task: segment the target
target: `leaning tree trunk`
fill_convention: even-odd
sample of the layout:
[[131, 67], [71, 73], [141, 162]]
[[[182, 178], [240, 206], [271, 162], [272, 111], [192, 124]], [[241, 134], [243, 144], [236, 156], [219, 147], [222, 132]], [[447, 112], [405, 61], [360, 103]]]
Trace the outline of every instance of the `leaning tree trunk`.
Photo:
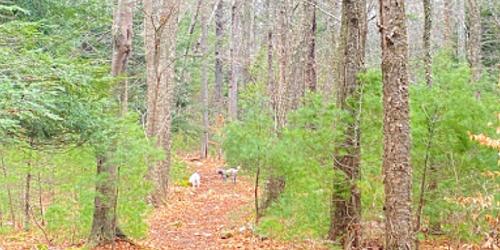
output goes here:
[[424, 57], [425, 79], [427, 86], [432, 86], [432, 67], [431, 44], [431, 39], [432, 17], [432, 11], [431, 0], [423, 0], [424, 14], [425, 17], [424, 24], [423, 42], [424, 46]]
[[383, 170], [385, 193], [385, 209], [386, 247], [391, 250], [408, 249], [414, 249], [414, 237], [412, 225], [411, 208], [412, 174], [412, 169], [410, 163], [410, 141], [408, 77], [408, 51], [406, 23], [404, 0], [380, 0], [380, 23], [382, 58], [383, 92], [384, 116], [384, 143]]
[[[123, 237], [123, 234], [117, 225], [116, 211], [117, 201], [117, 167], [107, 161], [107, 155], [103, 152], [98, 152], [97, 161], [97, 170], [96, 193], [94, 204], [94, 212], [91, 231], [89, 238], [89, 243], [91, 246], [105, 244], [113, 241], [116, 236]], [[114, 13], [112, 30], [113, 34], [113, 49], [111, 73], [113, 77], [119, 77], [126, 74], [127, 66], [132, 49], [133, 27], [133, 12], [135, 0], [119, 0], [116, 9]], [[119, 88], [119, 95], [121, 99], [121, 115], [125, 114], [127, 109], [127, 87], [125, 79]]]
[[162, 149], [165, 156], [163, 160], [158, 163], [149, 166], [148, 173], [148, 178], [152, 181], [154, 188], [151, 197], [151, 202], [156, 206], [160, 205], [166, 196], [168, 188], [168, 182], [170, 166], [171, 150], [171, 129], [172, 109], [174, 86], [174, 76], [175, 48], [177, 28], [177, 20], [179, 8], [179, 0], [144, 0], [144, 7], [145, 15], [144, 19], [146, 59], [147, 87], [147, 136], [156, 138], [157, 144]]
[[[338, 68], [337, 99], [337, 105], [348, 113], [350, 122], [344, 132], [347, 140], [335, 150], [335, 169], [342, 177], [336, 178], [332, 200], [331, 225], [329, 235], [330, 240], [342, 239], [345, 249], [361, 249], [361, 202], [360, 191], [357, 186], [360, 176], [360, 111], [359, 104], [361, 96], [359, 82], [356, 76], [364, 69], [365, 45], [367, 28], [366, 13], [366, 0], [343, 0], [342, 11], [341, 38], [339, 50], [340, 60]], [[341, 154], [341, 150], [347, 152]], [[339, 178], [343, 182], [338, 182]]]
[[467, 51], [467, 56], [471, 69], [471, 82], [475, 83], [480, 80], [482, 67], [481, 66], [481, 20], [480, 5], [480, 1], [474, 0], [466, 0], [467, 6], [468, 28]]

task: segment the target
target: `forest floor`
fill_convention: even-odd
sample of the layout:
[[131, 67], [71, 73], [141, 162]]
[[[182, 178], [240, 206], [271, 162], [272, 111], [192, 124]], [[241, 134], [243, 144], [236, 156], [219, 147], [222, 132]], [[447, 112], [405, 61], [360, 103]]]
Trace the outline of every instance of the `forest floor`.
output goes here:
[[[200, 250], [247, 249], [300, 249], [315, 250], [332, 249], [323, 242], [310, 240], [297, 242], [279, 240], [261, 237], [253, 231], [255, 217], [254, 202], [254, 180], [246, 176], [238, 176], [237, 184], [233, 184], [230, 180], [223, 182], [217, 173], [217, 169], [224, 165], [224, 161], [211, 158], [200, 161], [195, 157], [188, 155], [184, 155], [183, 160], [188, 166], [188, 174], [192, 174], [196, 169], [201, 176], [201, 188], [189, 187], [187, 179], [173, 184], [166, 205], [155, 210], [149, 220], [149, 234], [146, 240], [138, 242], [137, 246], [133, 247], [126, 243], [122, 243], [115, 249], [167, 249]], [[465, 249], [476, 250], [483, 249], [478, 246], [468, 245], [454, 246], [446, 239], [434, 239], [421, 242], [420, 249], [424, 250]], [[370, 225], [366, 230], [370, 232], [373, 239], [366, 242], [363, 249], [382, 250], [383, 232], [379, 227]]]
[[[197, 170], [201, 177], [201, 185], [198, 189], [189, 186], [187, 180], [178, 181], [172, 185], [164, 206], [155, 209], [148, 220], [149, 230], [148, 236], [142, 240], [118, 241], [112, 246], [101, 246], [95, 250], [111, 249], [144, 250], [180, 249], [184, 250], [243, 249], [329, 249], [320, 243], [311, 241], [293, 242], [285, 242], [257, 236], [253, 231], [254, 213], [254, 184], [250, 177], [238, 176], [237, 183], [233, 184], [229, 179], [225, 183], [217, 173], [217, 169], [225, 165], [223, 161], [211, 158], [201, 161], [187, 155], [182, 160], [187, 163], [189, 175]], [[80, 244], [71, 246], [67, 245], [60, 246], [51, 244], [48, 248], [46, 244], [47, 240], [33, 232], [20, 232], [0, 238], [0, 250], [34, 249], [48, 249], [52, 250], [69, 249], [85, 249], [83, 239]]]
[[140, 243], [154, 249], [269, 249], [328, 249], [316, 242], [284, 242], [262, 238], [253, 233], [253, 222], [255, 218], [254, 205], [254, 188], [253, 181], [244, 176], [239, 176], [235, 185], [229, 180], [225, 183], [217, 173], [217, 169], [224, 165], [223, 161], [211, 159], [200, 161], [186, 157], [184, 161], [188, 164], [189, 173], [193, 173], [196, 169], [201, 176], [201, 188], [194, 188], [181, 183], [176, 183], [171, 189], [167, 204], [153, 213], [150, 220], [150, 231], [148, 240]]
[[[330, 248], [324, 242], [311, 240], [298, 242], [284, 241], [261, 237], [253, 231], [255, 217], [254, 204], [254, 183], [250, 177], [239, 175], [236, 185], [230, 181], [224, 182], [217, 173], [217, 169], [225, 165], [223, 161], [211, 158], [201, 161], [187, 155], [182, 160], [188, 164], [187, 172], [191, 175], [196, 169], [201, 176], [201, 186], [197, 188], [189, 187], [187, 180], [178, 181], [172, 185], [165, 205], [154, 210], [148, 221], [149, 227], [147, 239], [131, 242], [123, 241], [117, 242], [113, 248], [118, 250], [122, 249], [135, 250], [141, 249], [148, 250], [176, 249], [189, 250], [250, 249], [316, 249], [321, 250]], [[0, 250], [29, 249], [48, 249], [52, 250], [67, 249], [82, 249], [78, 247], [69, 248], [60, 246], [52, 246], [48, 248], [38, 248], [41, 239], [30, 234], [22, 235], [16, 234], [9, 238], [0, 239]], [[424, 241], [420, 249], [481, 249], [478, 247], [451, 247], [444, 241]], [[384, 238], [377, 236], [374, 242], [364, 242], [371, 246], [364, 249], [382, 249], [379, 242]], [[112, 246], [104, 246], [96, 250], [112, 249]]]

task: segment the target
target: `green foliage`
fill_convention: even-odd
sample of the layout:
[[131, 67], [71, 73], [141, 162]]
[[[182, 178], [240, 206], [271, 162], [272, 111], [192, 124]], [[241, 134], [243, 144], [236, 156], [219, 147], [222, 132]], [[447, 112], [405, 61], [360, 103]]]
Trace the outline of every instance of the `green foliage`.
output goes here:
[[[29, 172], [34, 176], [38, 176], [42, 182], [34, 181], [32, 195], [39, 196], [44, 200], [50, 200], [49, 204], [44, 204], [45, 213], [43, 219], [47, 224], [47, 230], [52, 237], [59, 241], [70, 239], [76, 240], [86, 238], [91, 226], [94, 204], [96, 176], [96, 147], [86, 144], [81, 146], [75, 145], [69, 145], [67, 149], [53, 149], [35, 150], [27, 148], [20, 155], [16, 149], [26, 147], [20, 144], [0, 149], [1, 155], [8, 170], [6, 177], [0, 176], [0, 186], [9, 186], [16, 195], [22, 196], [23, 177]], [[134, 237], [143, 237], [148, 229], [144, 219], [150, 209], [144, 198], [149, 192], [151, 188], [149, 183], [145, 181], [148, 163], [161, 159], [161, 153], [145, 138], [141, 127], [136, 125], [137, 116], [129, 116], [126, 120], [117, 121], [114, 132], [109, 134], [115, 143], [113, 153], [108, 163], [117, 165], [120, 173], [119, 180], [119, 198], [117, 211], [120, 225], [127, 235]], [[31, 201], [37, 221], [42, 219], [38, 214], [40, 207], [36, 201], [38, 196]], [[0, 196], [0, 203], [8, 204], [7, 194], [3, 192]], [[37, 162], [32, 167], [26, 166], [27, 162]], [[22, 214], [15, 214], [19, 218]]]
[[[432, 87], [427, 87], [424, 82], [411, 85], [410, 92], [412, 147], [412, 164], [414, 171], [414, 202], [416, 206], [420, 192], [420, 182], [423, 175], [425, 154], [429, 154], [429, 168], [437, 169], [435, 171], [427, 170], [427, 179], [425, 195], [424, 221], [429, 224], [441, 222], [446, 233], [469, 239], [477, 237], [473, 230], [476, 225], [471, 213], [463, 209], [456, 201], [475, 194], [480, 190], [484, 194], [491, 194], [495, 188], [494, 181], [481, 175], [486, 171], [492, 171], [495, 167], [495, 152], [480, 148], [468, 139], [467, 131], [488, 131], [493, 128], [486, 128], [487, 119], [498, 105], [498, 93], [489, 87], [481, 89], [486, 83], [474, 86], [469, 83], [469, 70], [466, 65], [452, 60], [446, 53], [441, 53], [433, 59], [434, 82]], [[382, 179], [380, 173], [383, 139], [381, 118], [383, 113], [381, 76], [379, 71], [369, 71], [360, 77], [365, 85], [362, 127], [362, 161], [363, 175], [361, 184], [364, 218], [375, 219], [382, 217], [383, 193]], [[498, 209], [485, 209], [483, 214], [498, 214]], [[437, 187], [429, 190], [430, 183], [436, 181]], [[482, 97], [477, 98], [476, 91], [479, 86]], [[434, 126], [433, 137], [429, 136], [431, 126]], [[457, 231], [453, 229], [459, 225], [465, 229]], [[428, 145], [429, 140], [433, 141], [429, 149]]]
[[[58, 1], [19, 1], [19, 6], [29, 9], [38, 3], [51, 9], [43, 15], [35, 13], [29, 17], [33, 22], [15, 20], [0, 24], [0, 63], [0, 156], [5, 174], [0, 175], [0, 186], [8, 188], [14, 198], [11, 204], [6, 192], [0, 192], [0, 204], [3, 212], [10, 206], [14, 207], [17, 224], [22, 224], [22, 204], [19, 198], [24, 196], [25, 177], [29, 173], [33, 176], [30, 202], [35, 220], [45, 222], [48, 235], [58, 241], [76, 241], [87, 237], [90, 229], [94, 206], [96, 175], [96, 155], [108, 152], [108, 163], [117, 165], [120, 173], [119, 184], [118, 218], [121, 227], [128, 236], [143, 237], [146, 231], [145, 217], [150, 209], [144, 198], [150, 190], [150, 184], [145, 180], [147, 165], [161, 159], [161, 154], [146, 137], [139, 123], [139, 115], [133, 113], [123, 118], [117, 118], [118, 106], [112, 94], [116, 80], [109, 77], [109, 50], [97, 50], [111, 47], [93, 37], [101, 30], [107, 31], [111, 22], [110, 15], [102, 15], [102, 8], [108, 6], [106, 1], [74, 1], [67, 6]], [[86, 43], [87, 48], [79, 47]], [[60, 8], [61, 12], [52, 12]], [[83, 14], [84, 18], [75, 18]], [[5, 215], [2, 220], [9, 218]]]
[[[414, 206], [418, 204], [419, 187], [423, 172], [425, 155], [429, 153], [428, 170], [423, 216], [424, 228], [440, 222], [445, 234], [469, 241], [478, 240], [478, 230], [487, 231], [488, 227], [486, 218], [498, 216], [498, 209], [493, 205], [498, 203], [498, 197], [493, 195], [497, 186], [495, 179], [483, 174], [496, 168], [496, 153], [492, 150], [482, 148], [469, 140], [466, 131], [495, 133], [486, 125], [490, 116], [498, 106], [498, 92], [488, 85], [488, 76], [475, 86], [469, 83], [469, 70], [466, 65], [455, 61], [444, 52], [436, 56], [434, 62], [434, 86], [428, 87], [423, 82], [411, 85], [410, 93], [412, 145], [412, 165], [414, 169]], [[227, 126], [224, 147], [227, 160], [232, 164], [241, 164], [245, 170], [254, 172], [257, 167], [261, 168], [262, 180], [271, 175], [286, 177], [286, 187], [279, 200], [266, 211], [257, 230], [262, 234], [286, 238], [323, 237], [328, 229], [331, 194], [334, 180], [332, 156], [335, 144], [342, 140], [343, 115], [334, 106], [326, 104], [319, 96], [309, 96], [302, 107], [288, 115], [288, 125], [279, 131], [274, 131], [274, 123], [265, 98], [263, 84], [247, 85], [240, 97], [243, 112], [242, 119]], [[363, 84], [362, 117], [362, 179], [357, 183], [362, 193], [363, 219], [370, 221], [381, 221], [383, 217], [384, 188], [381, 171], [383, 146], [383, 131], [382, 78], [379, 70], [369, 70], [358, 77]], [[489, 205], [480, 209], [464, 205], [464, 199], [470, 202], [471, 198]], [[436, 188], [429, 189], [430, 182], [436, 182]], [[479, 99], [476, 94], [479, 89], [481, 94]], [[434, 126], [431, 138], [430, 127]], [[431, 139], [431, 147], [427, 146]]]
[[288, 125], [276, 134], [270, 113], [266, 112], [266, 102], [262, 97], [263, 89], [257, 85], [247, 86], [240, 99], [245, 112], [241, 121], [230, 124], [227, 128], [224, 148], [227, 160], [232, 164], [239, 164], [247, 171], [260, 167], [262, 181], [271, 175], [285, 177], [286, 181], [285, 191], [281, 195], [280, 200], [269, 208], [261, 222], [259, 230], [262, 234], [270, 234], [277, 237], [291, 238], [300, 237], [320, 237], [327, 232], [329, 223], [326, 219], [329, 215], [329, 209], [332, 181], [332, 153], [335, 142], [341, 139], [338, 130], [333, 130], [332, 126], [341, 127], [341, 114], [333, 105], [325, 103], [319, 95], [311, 95], [306, 98], [304, 107], [290, 113]]

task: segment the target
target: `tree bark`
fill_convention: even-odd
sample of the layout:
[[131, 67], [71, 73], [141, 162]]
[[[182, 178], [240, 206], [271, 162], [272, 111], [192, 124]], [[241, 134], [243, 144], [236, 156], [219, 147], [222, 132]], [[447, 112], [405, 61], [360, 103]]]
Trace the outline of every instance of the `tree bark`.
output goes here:
[[[16, 222], [14, 208], [12, 197], [12, 195], [11, 186], [7, 184], [5, 188], [7, 191], [8, 200], [9, 202], [10, 218], [13, 228], [16, 228]], [[3, 176], [6, 180], [7, 178], [7, 169], [5, 165], [5, 161], [3, 156], [4, 155], [0, 156], [2, 169]]]
[[41, 180], [41, 174], [39, 171], [37, 174], [38, 193], [38, 198], [40, 213], [40, 217], [41, 223], [40, 221], [41, 226], [45, 226], [44, 210], [43, 201], [43, 190]]
[[32, 170], [32, 166], [33, 166], [32, 162], [33, 156], [32, 157], [33, 143], [33, 138], [29, 138], [29, 149], [27, 165], [27, 171], [25, 179], [25, 183], [24, 204], [24, 230], [27, 231], [30, 229], [30, 223], [31, 215], [30, 217], [31, 205], [31, 192]]
[[116, 166], [107, 162], [106, 161], [106, 157], [101, 155], [97, 157], [97, 171], [96, 194], [94, 202], [94, 211], [91, 232], [89, 238], [89, 246], [96, 246], [110, 243], [114, 241], [117, 232], [115, 231], [116, 227], [114, 219], [114, 207], [116, 203], [116, 190], [117, 186], [116, 179]]
[[168, 179], [170, 167], [171, 149], [171, 121], [174, 85], [174, 73], [176, 34], [177, 32], [179, 4], [178, 0], [169, 1], [165, 0], [145, 0], [144, 5], [145, 15], [144, 19], [145, 39], [147, 82], [147, 119], [146, 124], [148, 137], [156, 137], [157, 144], [164, 152], [164, 159], [158, 163], [149, 166], [148, 177], [152, 182], [154, 186], [154, 190], [151, 195], [151, 202], [158, 207], [166, 196], [168, 189]]
[[444, 0], [444, 26], [443, 43], [446, 49], [447, 48], [452, 48], [454, 44], [452, 41], [453, 27], [454, 22], [452, 17], [453, 13], [453, 0]]
[[456, 25], [457, 39], [457, 58], [462, 59], [466, 58], [466, 36], [465, 31], [466, 33], [465, 16], [465, 5], [464, 1], [467, 1], [465, 0], [455, 0], [456, 2], [456, 13], [457, 21]]
[[[109, 155], [103, 152], [97, 152], [96, 162], [97, 168], [96, 194], [94, 204], [94, 211], [91, 231], [89, 238], [89, 245], [93, 246], [105, 244], [113, 242], [116, 236], [125, 237], [117, 225], [116, 211], [117, 201], [117, 167], [113, 164], [106, 162]], [[127, 83], [126, 74], [128, 62], [132, 51], [133, 27], [133, 12], [135, 4], [135, 0], [119, 0], [114, 11], [113, 24], [112, 30], [113, 38], [112, 43], [113, 49], [111, 71], [112, 77], [125, 77], [117, 89], [121, 100], [121, 106], [120, 115], [127, 113]], [[107, 149], [109, 154], [113, 149]]]
[[316, 31], [317, 27], [316, 18], [316, 0], [312, 0], [304, 3], [305, 7], [306, 31], [306, 36], [305, 43], [307, 47], [306, 59], [305, 68], [305, 86], [308, 90], [313, 92], [316, 91], [317, 86], [316, 71], [316, 57], [315, 53], [316, 47]]
[[240, 89], [248, 82], [250, 81], [250, 66], [252, 61], [253, 51], [252, 53], [255, 42], [254, 35], [254, 0], [245, 0], [241, 1], [240, 8], [240, 37], [241, 41], [240, 46], [241, 70], [241, 74]]
[[385, 209], [386, 249], [414, 249], [414, 237], [412, 225], [411, 208], [412, 174], [412, 169], [410, 163], [410, 141], [408, 77], [408, 50], [405, 9], [403, 0], [379, 0], [380, 6], [380, 25], [382, 56], [383, 96], [384, 112], [384, 145], [383, 166], [385, 197]]
[[28, 172], [27, 172], [25, 181], [25, 185], [24, 204], [24, 230], [27, 231], [30, 229], [30, 214], [31, 204], [30, 200], [31, 184], [32, 175], [31, 172], [31, 166], [29, 166]]
[[231, 79], [229, 89], [229, 95], [228, 110], [229, 116], [232, 121], [236, 121], [238, 118], [238, 86], [241, 81], [241, 68], [242, 64], [241, 59], [241, 28], [240, 30], [241, 22], [241, 10], [240, 8], [242, 3], [241, 0], [233, 0], [231, 11], [231, 47], [230, 51], [231, 57]]
[[[360, 101], [361, 95], [359, 82], [356, 77], [364, 68], [366, 35], [367, 30], [366, 9], [366, 0], [343, 0], [342, 11], [341, 38], [339, 50], [340, 59], [338, 69], [337, 98], [337, 105], [348, 113], [350, 122], [344, 131], [346, 138], [343, 144], [336, 148], [334, 170], [342, 172], [342, 183], [334, 182], [334, 191], [332, 197], [332, 211], [329, 238], [334, 241], [342, 238], [344, 249], [361, 249], [361, 202], [360, 191], [356, 184], [360, 178]], [[344, 150], [346, 154], [339, 154], [340, 149]]]
[[215, 87], [214, 100], [216, 111], [220, 114], [222, 113], [224, 100], [223, 99], [223, 85], [224, 77], [223, 73], [224, 67], [223, 52], [225, 27], [224, 16], [224, 0], [219, 0], [216, 7], [215, 14], [215, 33], [216, 37], [215, 46]]
[[466, 0], [467, 8], [468, 29], [467, 50], [467, 58], [469, 62], [471, 69], [471, 82], [475, 83], [480, 80], [482, 71], [481, 56], [481, 20], [480, 5], [480, 1], [474, 0]]
[[274, 94], [275, 90], [275, 79], [273, 65], [273, 53], [274, 49], [273, 42], [274, 18], [274, 11], [271, 0], [266, 0], [265, 4], [265, 8], [267, 12], [267, 32], [266, 36], [267, 54], [267, 88], [268, 94], [271, 98], [270, 99], [270, 105], [273, 110], [275, 110]]
[[200, 155], [201, 159], [205, 159], [208, 157], [209, 133], [209, 107], [208, 84], [208, 61], [206, 57], [208, 56], [207, 38], [208, 36], [208, 25], [207, 16], [208, 6], [206, 6], [202, 9], [201, 16], [201, 24], [202, 32], [200, 42], [200, 46], [202, 55], [201, 60], [201, 95], [202, 109], [203, 131], [202, 135], [201, 144]]
[[[320, 64], [326, 64], [324, 76], [325, 77], [332, 80], [325, 80], [321, 85], [321, 92], [323, 93], [327, 100], [332, 100], [335, 95], [335, 84], [337, 81], [338, 74], [337, 73], [337, 67], [338, 65], [337, 60], [339, 57], [337, 56], [338, 46], [338, 39], [340, 31], [339, 23], [337, 19], [339, 9], [341, 10], [341, 0], [333, 0], [328, 2], [328, 8], [332, 14], [327, 16], [327, 25], [326, 30], [328, 34], [325, 39], [327, 44], [329, 44], [328, 49], [324, 53], [318, 54], [318, 57], [322, 57], [323, 62]], [[318, 69], [319, 70], [323, 69], [320, 66]]]
[[431, 0], [423, 0], [424, 16], [425, 16], [424, 25], [423, 41], [424, 47], [424, 57], [425, 79], [427, 86], [432, 86], [432, 67], [431, 44], [431, 40], [432, 18], [432, 11]]
[[287, 18], [287, 1], [280, 1], [276, 3], [277, 15], [277, 45], [278, 67], [278, 81], [274, 92], [275, 112], [275, 121], [277, 130], [278, 130], [284, 127], [286, 123], [287, 105], [288, 107], [287, 98], [287, 94], [288, 84], [287, 79], [288, 57], [287, 49], [288, 45], [287, 36], [288, 31]]

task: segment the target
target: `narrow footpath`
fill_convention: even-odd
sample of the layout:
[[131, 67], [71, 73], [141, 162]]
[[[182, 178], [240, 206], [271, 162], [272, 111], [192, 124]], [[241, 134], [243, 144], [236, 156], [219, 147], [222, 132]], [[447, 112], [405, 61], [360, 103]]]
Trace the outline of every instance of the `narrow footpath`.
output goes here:
[[313, 244], [305, 243], [280, 242], [269, 239], [258, 238], [253, 232], [252, 223], [254, 219], [253, 200], [254, 191], [253, 180], [238, 175], [237, 183], [233, 184], [230, 180], [223, 182], [217, 173], [217, 169], [222, 166], [224, 162], [211, 159], [200, 161], [186, 158], [185, 161], [188, 165], [189, 173], [193, 173], [196, 169], [201, 176], [201, 188], [195, 188], [177, 183], [171, 188], [168, 204], [156, 210], [150, 217], [150, 233], [147, 241], [142, 244], [154, 249], [179, 249], [188, 250], [231, 249], [323, 249]]

